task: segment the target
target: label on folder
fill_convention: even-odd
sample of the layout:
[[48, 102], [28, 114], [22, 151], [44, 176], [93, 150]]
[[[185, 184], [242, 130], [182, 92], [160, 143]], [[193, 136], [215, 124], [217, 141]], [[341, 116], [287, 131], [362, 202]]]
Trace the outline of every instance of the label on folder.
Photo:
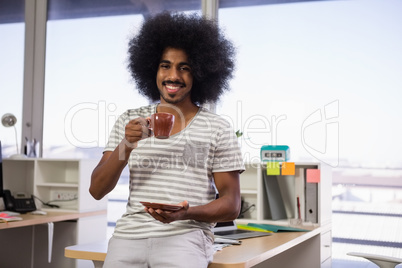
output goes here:
[[295, 163], [293, 162], [283, 162], [282, 165], [281, 170], [282, 175], [295, 175]]
[[268, 175], [280, 175], [280, 163], [278, 162], [267, 162], [266, 168], [267, 174]]
[[320, 170], [318, 169], [307, 169], [306, 172], [306, 182], [309, 183], [320, 183]]

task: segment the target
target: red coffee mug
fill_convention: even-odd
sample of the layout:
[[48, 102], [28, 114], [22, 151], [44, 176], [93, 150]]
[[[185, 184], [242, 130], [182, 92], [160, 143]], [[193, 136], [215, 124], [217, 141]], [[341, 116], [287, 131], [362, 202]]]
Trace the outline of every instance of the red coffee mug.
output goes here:
[[150, 127], [152, 130], [154, 134], [155, 138], [162, 139], [168, 139], [172, 130], [175, 118], [175, 116], [169, 113], [156, 113], [151, 115], [150, 120]]

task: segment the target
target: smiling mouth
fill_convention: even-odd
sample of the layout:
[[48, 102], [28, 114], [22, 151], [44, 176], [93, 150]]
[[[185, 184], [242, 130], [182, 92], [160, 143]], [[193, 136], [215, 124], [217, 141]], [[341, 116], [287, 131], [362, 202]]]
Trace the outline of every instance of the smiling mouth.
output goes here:
[[169, 94], [170, 93], [175, 93], [181, 89], [179, 88], [186, 86], [182, 83], [178, 82], [172, 82], [166, 81], [161, 84], [165, 86], [165, 87]]

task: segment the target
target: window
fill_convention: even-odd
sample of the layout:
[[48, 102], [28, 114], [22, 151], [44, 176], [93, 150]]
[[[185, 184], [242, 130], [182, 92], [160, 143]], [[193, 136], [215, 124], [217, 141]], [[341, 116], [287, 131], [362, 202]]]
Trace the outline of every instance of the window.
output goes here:
[[[291, 161], [319, 161], [333, 165], [333, 220], [332, 224], [333, 244], [333, 267], [361, 267], [354, 264], [348, 266], [346, 262], [357, 260], [345, 254], [352, 251], [401, 255], [402, 238], [388, 230], [397, 230], [401, 222], [402, 164], [400, 160], [402, 128], [401, 120], [402, 106], [398, 104], [402, 98], [402, 80], [399, 74], [402, 70], [402, 54], [398, 53], [402, 43], [402, 20], [398, 13], [402, 6], [402, 1], [318, 1], [277, 5], [267, 5], [219, 9], [219, 21], [238, 47], [238, 60], [236, 76], [231, 84], [233, 91], [227, 94], [217, 106], [217, 112], [231, 120], [234, 127], [244, 132], [241, 142], [246, 161], [259, 160], [259, 150], [263, 144], [290, 145]], [[374, 235], [368, 226], [385, 226]]]
[[[17, 119], [16, 129], [17, 133], [18, 147], [20, 151], [21, 145], [21, 127], [22, 117], [23, 83], [24, 59], [24, 36], [25, 32], [24, 13], [24, 6], [23, 1], [4, 1], [0, 3], [0, 35], [2, 40], [0, 43], [0, 91], [1, 100], [0, 111], [0, 117], [7, 113], [11, 113], [15, 115]], [[1, 132], [0, 139], [2, 143], [4, 157], [17, 153], [15, 132], [13, 128], [6, 128], [0, 124]]]
[[299, 3], [254, 6], [235, 8], [220, 8], [219, 13], [220, 22], [238, 47], [238, 60], [236, 76], [231, 85], [234, 91], [227, 94], [218, 105], [217, 112], [229, 116], [236, 129], [244, 130], [243, 149], [253, 157], [259, 157], [259, 150], [262, 144], [285, 144], [290, 146], [293, 160], [314, 159], [338, 165], [358, 165], [363, 164], [400, 165], [399, 154], [402, 149], [402, 143], [397, 142], [402, 135], [402, 125], [399, 116], [402, 112], [402, 106], [400, 105], [402, 80], [398, 74], [402, 69], [402, 55], [397, 52], [402, 43], [400, 20], [396, 10], [400, 9], [402, 4], [398, 1], [315, 1]]
[[[142, 15], [126, 15], [122, 16], [94, 17], [78, 19], [52, 20], [48, 21], [47, 30], [47, 53], [45, 91], [44, 146], [44, 156], [63, 154], [70, 154], [75, 157], [77, 152], [85, 152], [85, 149], [104, 148], [110, 131], [118, 115], [127, 109], [146, 104], [146, 100], [135, 92], [135, 88], [129, 77], [125, 62], [128, 36], [142, 20]], [[100, 154], [93, 157], [99, 158]], [[84, 157], [90, 157], [87, 153]]]

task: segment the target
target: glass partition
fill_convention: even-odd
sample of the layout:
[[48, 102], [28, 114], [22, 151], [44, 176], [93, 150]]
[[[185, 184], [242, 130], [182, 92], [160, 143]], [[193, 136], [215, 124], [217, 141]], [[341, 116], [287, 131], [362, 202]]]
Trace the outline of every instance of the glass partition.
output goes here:
[[0, 125], [1, 131], [0, 140], [2, 141], [3, 153], [3, 158], [18, 153], [16, 143], [18, 140], [18, 148], [20, 151], [21, 141], [22, 103], [23, 103], [23, 84], [24, 62], [24, 36], [25, 32], [24, 11], [24, 1], [0, 1], [0, 34], [1, 38], [0, 45], [0, 94], [1, 98], [0, 113], [0, 117], [7, 113], [11, 113], [16, 116], [17, 122], [14, 127], [6, 127]]
[[320, 1], [252, 6], [228, 7], [237, 1], [224, 0], [219, 12], [219, 20], [238, 47], [238, 60], [236, 76], [231, 83], [233, 92], [227, 94], [217, 106], [217, 112], [228, 117], [234, 127], [245, 133], [240, 139], [246, 161], [260, 158], [259, 151], [263, 144], [289, 145], [291, 161], [314, 161], [333, 165], [332, 214], [332, 230], [333, 242], [332, 253], [333, 267], [359, 267], [356, 258], [347, 256], [346, 252], [355, 251], [388, 255], [396, 257], [402, 254], [402, 238], [397, 231], [402, 219], [402, 164], [400, 154], [402, 146], [398, 138], [402, 136], [401, 114], [402, 107], [399, 103], [402, 98], [402, 80], [399, 74], [402, 70], [402, 54], [398, 52], [402, 46], [402, 17], [398, 14], [402, 7], [402, 1]]
[[[401, 118], [402, 108], [398, 101], [402, 98], [402, 80], [398, 72], [402, 69], [402, 54], [397, 52], [402, 44], [402, 22], [398, 12], [402, 6], [400, 1], [375, 1], [319, 1], [224, 8], [219, 8], [219, 21], [238, 48], [237, 72], [231, 84], [233, 92], [227, 94], [217, 106], [217, 112], [228, 116], [236, 128], [243, 131], [242, 148], [249, 158], [259, 158], [259, 150], [263, 144], [290, 145], [293, 160], [317, 160], [336, 166], [343, 165], [362, 165], [401, 166], [399, 154], [402, 149], [402, 143], [396, 142], [402, 134]], [[224, 0], [226, 6], [237, 1]]]

